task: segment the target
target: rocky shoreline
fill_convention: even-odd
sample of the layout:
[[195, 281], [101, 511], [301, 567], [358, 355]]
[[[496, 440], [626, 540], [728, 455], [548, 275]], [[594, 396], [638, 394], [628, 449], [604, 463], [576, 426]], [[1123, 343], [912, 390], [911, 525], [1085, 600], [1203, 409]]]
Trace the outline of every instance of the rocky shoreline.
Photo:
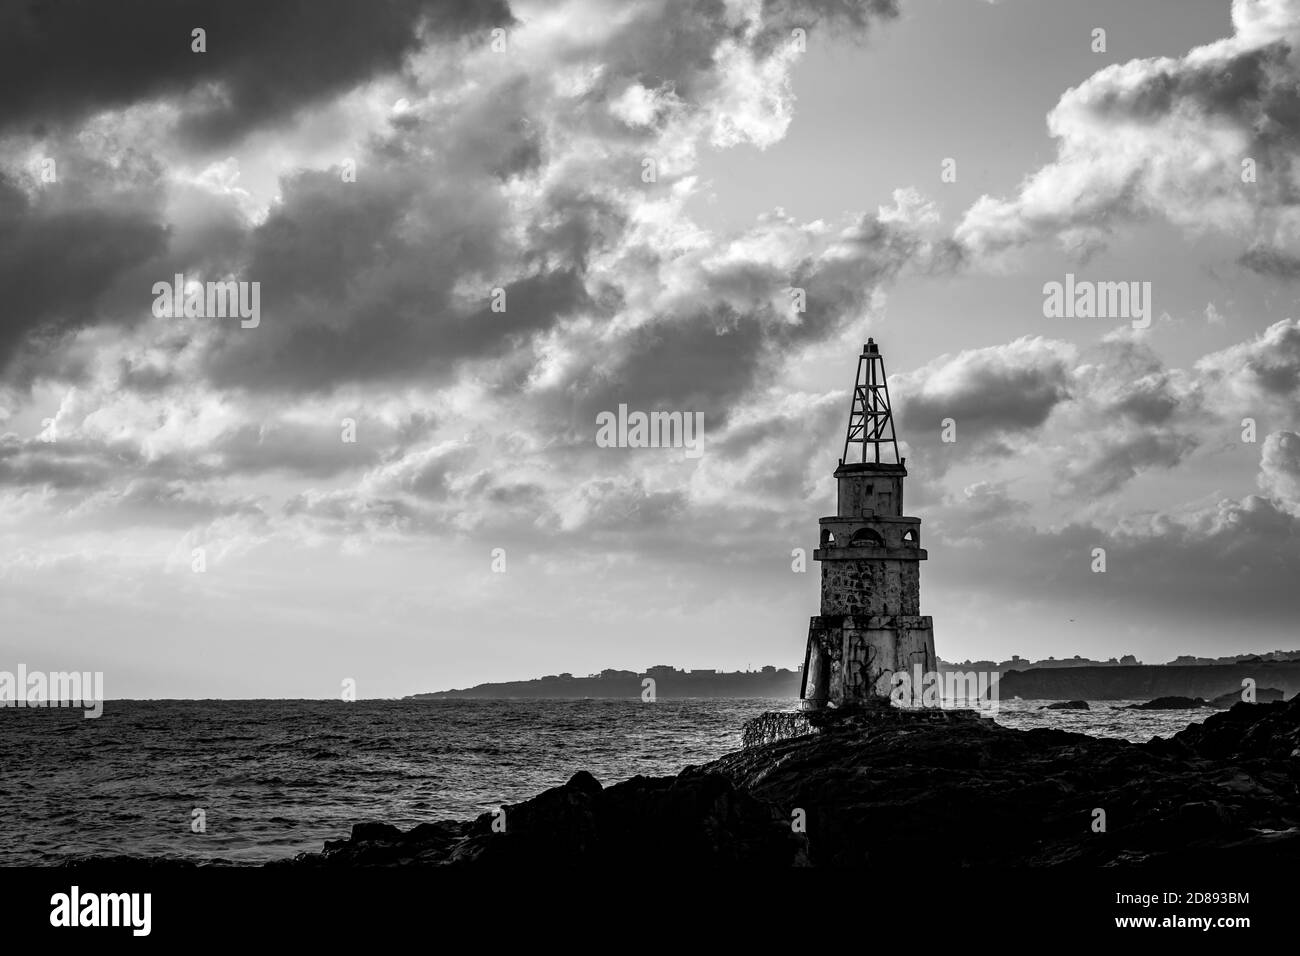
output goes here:
[[1168, 738], [1138, 743], [1046, 729], [1014, 730], [968, 713], [766, 714], [746, 727], [744, 749], [670, 777], [638, 777], [606, 787], [582, 771], [564, 785], [473, 820], [430, 822], [405, 831], [385, 823], [357, 823], [349, 838], [268, 866], [305, 867], [426, 865], [538, 867], [561, 865], [786, 866], [1006, 866], [1205, 864], [1272, 864], [1300, 862], [1300, 699], [1284, 703], [1240, 703]]

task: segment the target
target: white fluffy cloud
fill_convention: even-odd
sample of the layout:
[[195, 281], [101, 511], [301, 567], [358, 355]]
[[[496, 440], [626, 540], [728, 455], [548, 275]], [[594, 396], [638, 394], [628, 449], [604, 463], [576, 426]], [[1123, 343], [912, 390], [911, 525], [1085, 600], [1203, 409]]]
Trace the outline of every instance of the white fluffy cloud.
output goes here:
[[1057, 159], [1028, 176], [1012, 199], [984, 196], [967, 211], [955, 236], [977, 260], [1041, 238], [1057, 238], [1068, 246], [1095, 248], [1115, 226], [1160, 216], [1192, 233], [1215, 229], [1238, 237], [1249, 251], [1243, 263], [1264, 270], [1291, 267], [1291, 256], [1277, 257], [1300, 240], [1299, 169], [1296, 164], [1297, 128], [1293, 117], [1300, 102], [1299, 8], [1293, 0], [1233, 0], [1234, 36], [1194, 49], [1181, 58], [1158, 57], [1134, 60], [1104, 68], [1065, 93], [1048, 117], [1048, 129], [1057, 142]]

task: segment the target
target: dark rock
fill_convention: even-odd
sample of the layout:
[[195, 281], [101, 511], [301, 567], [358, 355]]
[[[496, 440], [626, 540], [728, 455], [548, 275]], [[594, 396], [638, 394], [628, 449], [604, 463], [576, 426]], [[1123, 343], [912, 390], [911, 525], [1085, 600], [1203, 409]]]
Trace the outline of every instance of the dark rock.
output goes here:
[[[1209, 705], [1221, 709], [1227, 709], [1244, 702], [1241, 691], [1229, 691], [1210, 700]], [[1256, 688], [1254, 703], [1270, 703], [1283, 701], [1285, 697], [1284, 691], [1273, 688]]]
[[1041, 708], [1043, 710], [1090, 710], [1088, 703], [1082, 700], [1073, 700], [1071, 701], [1058, 701]]
[[[1204, 865], [1228, 867], [1300, 862], [1300, 702], [1242, 705], [1215, 713], [1171, 737], [1141, 744], [1050, 729], [1014, 730], [964, 712], [819, 715], [811, 732], [755, 745], [669, 778], [638, 777], [603, 789], [588, 774], [506, 809], [506, 831], [494, 833], [492, 813], [471, 821], [424, 824], [394, 839], [393, 829], [369, 823], [354, 829], [353, 837], [282, 865], [366, 865], [443, 864], [522, 867], [573, 866], [860, 866], [868, 863], [892, 868], [1010, 865]], [[1105, 812], [1105, 832], [1093, 832], [1096, 810]], [[806, 834], [792, 832], [791, 820], [806, 820]]]
[[591, 773], [582, 769], [572, 776], [565, 786], [569, 788], [591, 795], [597, 794], [602, 790], [602, 786]]
[[612, 864], [658, 866], [789, 866], [807, 862], [805, 837], [792, 831], [791, 816], [736, 788], [727, 777], [689, 767], [675, 777], [649, 778], [640, 776], [604, 789], [587, 771], [575, 774], [569, 782], [521, 803], [504, 807], [504, 831], [492, 812], [471, 821], [422, 824], [405, 833], [392, 826], [371, 824], [357, 825], [350, 840], [329, 842], [321, 854], [301, 854], [284, 866], [445, 864], [536, 868], [564, 865], [603, 866]]
[[942, 724], [980, 719], [976, 711], [964, 709], [915, 709], [897, 708], [886, 705], [831, 708], [794, 712], [767, 712], [742, 724], [741, 742], [744, 749], [783, 740], [836, 730], [871, 727], [878, 728], [886, 724], [895, 724], [915, 728], [925, 725]]
[[1283, 761], [1293, 774], [1297, 772], [1296, 759], [1300, 757], [1300, 698], [1284, 703], [1258, 704], [1251, 705], [1243, 703], [1213, 715], [1200, 724], [1194, 724], [1174, 736], [1173, 741], [1183, 743], [1204, 758], [1238, 761], [1260, 759]]
[[396, 826], [381, 822], [365, 822], [354, 824], [350, 839], [356, 841], [392, 841], [401, 839], [403, 832]]
[[816, 732], [816, 727], [810, 724], [806, 712], [768, 712], [743, 723], [741, 737], [742, 747], [747, 748], [784, 739], [788, 739]]
[[[781, 807], [802, 807], [807, 812], [810, 859], [816, 865], [859, 865], [868, 860], [941, 866], [1140, 862], [1212, 859], [1227, 846], [1238, 856], [1300, 858], [1300, 703], [1245, 706], [1214, 715], [1168, 739], [1139, 744], [1053, 730], [1016, 731], [986, 721], [908, 728], [897, 724], [825, 733], [766, 745], [724, 757], [707, 768], [728, 775], [738, 786]], [[1106, 811], [1107, 831], [1091, 831], [1094, 809]], [[1263, 837], [1265, 831], [1288, 832], [1294, 837]]]
[[1199, 697], [1192, 698], [1175, 696], [1157, 698], [1153, 700], [1116, 709], [1127, 710], [1160, 710], [1195, 709], [1209, 706], [1207, 701]]

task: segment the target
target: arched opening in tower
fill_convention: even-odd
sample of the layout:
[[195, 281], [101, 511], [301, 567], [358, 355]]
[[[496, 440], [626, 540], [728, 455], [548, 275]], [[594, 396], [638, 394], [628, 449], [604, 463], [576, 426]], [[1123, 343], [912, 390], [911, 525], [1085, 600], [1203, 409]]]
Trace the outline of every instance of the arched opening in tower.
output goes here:
[[857, 547], [867, 547], [884, 548], [884, 542], [880, 534], [873, 529], [869, 528], [863, 528], [855, 531], [850, 540], [850, 545]]

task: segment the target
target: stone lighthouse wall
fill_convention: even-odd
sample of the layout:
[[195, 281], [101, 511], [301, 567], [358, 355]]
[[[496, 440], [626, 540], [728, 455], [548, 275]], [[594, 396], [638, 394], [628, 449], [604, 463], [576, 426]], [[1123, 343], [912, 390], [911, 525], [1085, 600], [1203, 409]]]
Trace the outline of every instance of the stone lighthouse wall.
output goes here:
[[937, 671], [931, 617], [918, 615], [872, 615], [868, 616], [819, 616], [811, 618], [802, 697], [814, 708], [828, 705], [839, 707], [855, 704], [885, 703], [890, 699], [893, 674], [900, 672], [912, 673], [917, 666], [924, 672]]
[[821, 609], [823, 615], [919, 615], [919, 562], [915, 560], [897, 560], [873, 558], [858, 560], [822, 560]]

